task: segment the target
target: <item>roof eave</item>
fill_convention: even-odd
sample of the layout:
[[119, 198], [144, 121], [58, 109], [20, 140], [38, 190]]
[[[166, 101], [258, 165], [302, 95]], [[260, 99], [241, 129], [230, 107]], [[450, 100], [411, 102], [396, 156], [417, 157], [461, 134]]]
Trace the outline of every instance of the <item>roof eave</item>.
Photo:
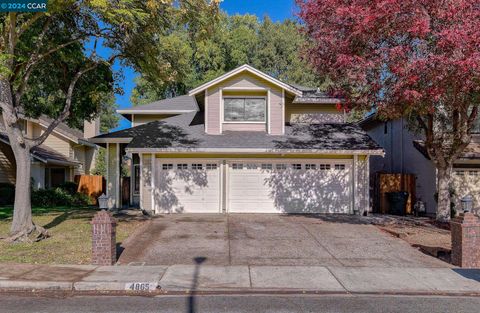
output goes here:
[[126, 114], [128, 115], [137, 114], [150, 115], [165, 114], [169, 115], [170, 114], [174, 115], [179, 114], [189, 113], [193, 112], [197, 112], [197, 110], [163, 110], [159, 109], [151, 110], [130, 110], [127, 109], [123, 110], [118, 110], [116, 111], [117, 113], [122, 115]]
[[348, 150], [336, 150], [314, 149], [285, 149], [245, 148], [127, 148], [125, 152], [132, 153], [231, 153], [254, 154], [262, 153], [285, 154], [315, 154], [336, 155], [340, 154], [345, 155], [375, 155], [384, 157], [385, 153], [383, 149], [370, 149]]
[[131, 137], [112, 137], [98, 138], [94, 137], [89, 139], [90, 142], [96, 144], [115, 143], [129, 143], [131, 142], [133, 138]]

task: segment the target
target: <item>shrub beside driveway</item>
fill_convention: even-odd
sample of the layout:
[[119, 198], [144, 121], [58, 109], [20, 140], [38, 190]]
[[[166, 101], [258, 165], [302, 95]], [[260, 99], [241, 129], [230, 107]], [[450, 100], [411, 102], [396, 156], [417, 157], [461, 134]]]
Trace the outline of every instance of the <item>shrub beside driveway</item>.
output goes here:
[[[0, 263], [21, 263], [44, 264], [89, 264], [91, 251], [91, 227], [90, 222], [96, 211], [92, 208], [70, 208], [62, 207], [50, 208], [33, 208], [33, 215], [34, 222], [48, 229], [51, 237], [47, 239], [33, 244], [23, 243], [11, 244], [4, 241], [0, 240]], [[117, 229], [117, 243], [120, 243], [128, 237], [142, 221], [137, 219], [129, 218], [119, 218]], [[13, 209], [12, 207], [0, 207], [0, 237], [5, 237], [8, 235]]]

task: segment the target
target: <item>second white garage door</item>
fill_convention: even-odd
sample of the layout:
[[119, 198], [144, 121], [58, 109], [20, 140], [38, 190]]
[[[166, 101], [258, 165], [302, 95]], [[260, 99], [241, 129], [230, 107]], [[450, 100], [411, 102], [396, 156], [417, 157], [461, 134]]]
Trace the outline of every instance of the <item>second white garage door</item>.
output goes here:
[[306, 162], [286, 163], [259, 161], [255, 162], [228, 162], [227, 198], [227, 211], [232, 213], [350, 213], [352, 205], [352, 190], [351, 186], [352, 162], [348, 160], [327, 160]]

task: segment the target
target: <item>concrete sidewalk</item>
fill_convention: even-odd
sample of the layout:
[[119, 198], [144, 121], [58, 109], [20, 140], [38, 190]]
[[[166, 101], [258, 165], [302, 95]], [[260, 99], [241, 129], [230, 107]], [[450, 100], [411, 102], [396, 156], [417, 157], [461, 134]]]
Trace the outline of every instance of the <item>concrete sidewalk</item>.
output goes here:
[[38, 265], [3, 265], [0, 269], [0, 291], [80, 291], [84, 292], [107, 291], [135, 291], [169, 293], [183, 293], [194, 290], [198, 292], [261, 293], [345, 293], [368, 294], [376, 293], [387, 294], [476, 295], [480, 295], [480, 270], [473, 270], [445, 268], [406, 268], [311, 266], [229, 266], [197, 265], [147, 266], [116, 266], [108, 267], [61, 265], [54, 266]]

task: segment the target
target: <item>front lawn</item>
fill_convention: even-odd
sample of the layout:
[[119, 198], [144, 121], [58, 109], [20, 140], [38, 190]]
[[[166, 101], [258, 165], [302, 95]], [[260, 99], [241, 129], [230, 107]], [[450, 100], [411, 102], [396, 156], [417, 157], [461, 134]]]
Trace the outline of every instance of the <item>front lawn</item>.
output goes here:
[[[90, 222], [96, 211], [94, 208], [79, 208], [58, 207], [54, 208], [32, 208], [34, 222], [46, 228], [52, 237], [36, 243], [29, 244], [25, 243], [11, 244], [4, 241], [0, 240], [0, 263], [23, 263], [46, 264], [89, 264], [91, 251], [91, 227]], [[143, 220], [138, 218], [125, 217], [118, 219], [117, 230], [117, 243], [120, 243], [130, 235]], [[0, 237], [7, 237], [11, 223], [11, 219], [13, 212], [13, 207], [0, 207]]]

